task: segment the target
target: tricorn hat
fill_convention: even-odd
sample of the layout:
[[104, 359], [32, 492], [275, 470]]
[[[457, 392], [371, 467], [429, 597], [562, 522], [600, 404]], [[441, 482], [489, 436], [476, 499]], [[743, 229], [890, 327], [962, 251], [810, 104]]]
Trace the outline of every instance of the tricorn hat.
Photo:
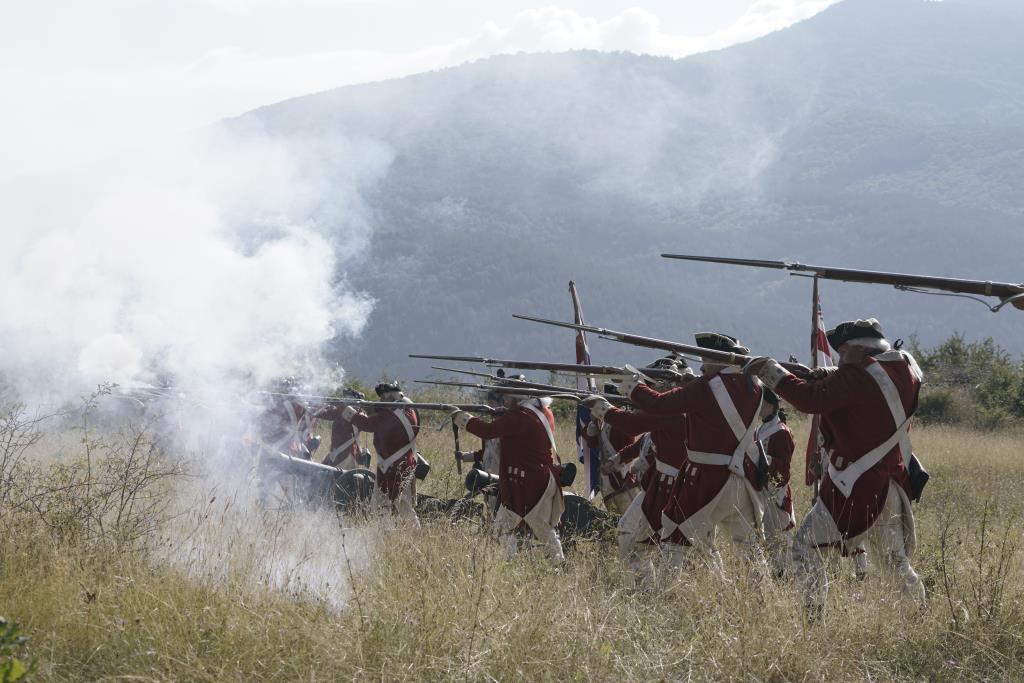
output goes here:
[[741, 345], [735, 337], [719, 333], [709, 332], [695, 333], [695, 338], [697, 346], [708, 349], [730, 353], [743, 354], [748, 354], [750, 350], [746, 347]]
[[397, 380], [390, 382], [383, 382], [376, 385], [374, 390], [378, 397], [383, 397], [385, 394], [393, 392], [401, 392], [401, 386]]
[[364, 400], [366, 395], [362, 392], [352, 388], [344, 388], [341, 395], [345, 398]]
[[606, 382], [603, 386], [603, 393], [613, 395], [619, 395], [620, 393], [618, 386], [614, 383]]
[[878, 320], [870, 318], [865, 320], [848, 321], [841, 323], [831, 330], [827, 331], [826, 336], [830, 346], [837, 352], [841, 346], [855, 339], [886, 339]]
[[667, 356], [656, 359], [645, 367], [648, 369], [659, 369], [678, 370], [679, 364], [680, 362], [678, 358], [674, 356]]

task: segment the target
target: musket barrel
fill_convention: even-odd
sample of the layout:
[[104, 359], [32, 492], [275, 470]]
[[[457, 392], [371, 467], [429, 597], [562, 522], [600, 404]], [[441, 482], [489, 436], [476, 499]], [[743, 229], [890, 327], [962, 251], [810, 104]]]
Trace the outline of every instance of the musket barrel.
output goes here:
[[496, 412], [495, 408], [481, 404], [432, 403], [404, 402], [385, 402], [363, 401], [350, 404], [354, 407], [395, 408], [411, 408], [416, 410], [449, 412], [455, 409], [467, 412], [478, 412], [491, 413]]
[[[550, 325], [585, 331], [597, 334], [603, 338], [633, 345], [664, 350], [679, 353], [685, 353], [698, 356], [704, 359], [727, 365], [743, 365], [751, 360], [752, 356], [715, 350], [682, 343], [641, 336], [588, 325], [582, 325], [517, 314], [513, 314], [514, 318]], [[799, 364], [782, 362], [782, 366], [795, 374], [802, 375], [808, 371], [806, 367]], [[646, 374], [648, 370], [640, 370]]]
[[[451, 386], [482, 391], [492, 391], [499, 393], [541, 397], [566, 398], [574, 397], [578, 399], [595, 394], [568, 387], [562, 387], [550, 385], [523, 383], [512, 385], [487, 385], [483, 384], [428, 380], [416, 380], [417, 383], [434, 385]], [[630, 405], [628, 399], [620, 395], [596, 393], [615, 405]]]
[[1006, 300], [1024, 293], [1024, 284], [951, 278], [935, 276], [810, 265], [793, 262], [692, 255], [674, 254], [662, 254], [663, 258], [786, 270], [797, 272], [812, 273], [824, 279], [867, 284], [884, 284], [902, 288], [920, 288], [931, 289], [982, 296], [991, 296]]
[[[410, 358], [415, 358], [458, 361], [484, 364], [488, 366], [522, 370], [536, 370], [597, 375], [615, 375], [626, 374], [624, 368], [615, 366], [591, 365], [541, 361], [531, 361], [508, 359], [495, 359], [484, 357], [462, 356], [450, 356], [410, 354]], [[661, 369], [651, 369], [650, 376], [667, 379], [674, 377], [675, 373], [669, 370]], [[431, 366], [435, 369], [440, 369], [448, 371], [466, 372], [449, 368], [439, 368]]]

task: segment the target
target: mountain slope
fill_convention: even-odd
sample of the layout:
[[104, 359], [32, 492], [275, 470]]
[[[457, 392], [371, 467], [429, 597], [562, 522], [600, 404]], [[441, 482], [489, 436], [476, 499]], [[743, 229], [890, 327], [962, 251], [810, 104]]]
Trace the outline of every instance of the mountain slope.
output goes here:
[[[579, 53], [498, 57], [444, 71], [317, 94], [257, 110], [242, 119], [285, 138], [329, 129], [384, 142], [396, 155], [388, 175], [368, 196], [376, 223], [368, 255], [347, 277], [379, 300], [359, 346], [339, 343], [338, 356], [355, 373], [371, 377], [384, 368], [403, 375], [424, 366], [404, 358], [411, 351], [567, 359], [572, 336], [511, 320], [509, 312], [529, 312], [564, 318], [571, 314], [565, 283], [577, 279], [588, 318], [598, 324], [684, 340], [704, 328], [732, 332], [766, 353], [806, 355], [809, 284], [777, 273], [673, 262], [658, 258], [661, 251], [723, 254], [998, 280], [1020, 280], [1024, 183], [1024, 67], [1018, 46], [1024, 12], [1008, 1], [847, 0], [811, 20], [745, 45], [679, 60], [622, 54]], [[929, 343], [958, 330], [994, 336], [1005, 346], [1022, 352], [1021, 319], [1014, 311], [994, 316], [975, 303], [897, 293], [884, 288], [825, 283], [823, 290], [826, 320], [877, 315], [894, 338], [916, 333]], [[593, 350], [597, 361], [644, 360], [649, 353], [598, 343]]]

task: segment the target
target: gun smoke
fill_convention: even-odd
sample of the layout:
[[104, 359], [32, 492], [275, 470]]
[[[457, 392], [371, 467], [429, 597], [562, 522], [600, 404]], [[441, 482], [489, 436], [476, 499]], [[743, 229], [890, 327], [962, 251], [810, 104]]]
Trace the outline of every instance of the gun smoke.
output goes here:
[[[3, 251], [0, 255], [0, 376], [4, 402], [16, 400], [38, 413], [65, 409], [106, 383], [140, 389], [171, 386], [173, 393], [138, 410], [139, 404], [101, 395], [98, 409], [110, 415], [145, 422], [168, 454], [201, 463], [205, 473], [179, 493], [179, 507], [193, 524], [172, 524], [168, 558], [194, 575], [217, 580], [224, 544], [256, 543], [258, 564], [240, 569], [259, 585], [316, 596], [342, 606], [339, 544], [321, 542], [338, 528], [338, 520], [263, 519], [246, 487], [252, 463], [242, 439], [258, 408], [253, 391], [286, 374], [331, 386], [341, 380], [343, 372], [324, 352], [324, 343], [358, 336], [372, 308], [372, 299], [346, 280], [345, 269], [365, 249], [373, 228], [362, 198], [388, 169], [393, 153], [383, 144], [336, 135], [270, 136], [253, 126], [229, 123], [161, 144], [73, 176], [41, 178], [0, 189]], [[214, 517], [192, 515], [198, 502], [218, 497], [234, 503]]]

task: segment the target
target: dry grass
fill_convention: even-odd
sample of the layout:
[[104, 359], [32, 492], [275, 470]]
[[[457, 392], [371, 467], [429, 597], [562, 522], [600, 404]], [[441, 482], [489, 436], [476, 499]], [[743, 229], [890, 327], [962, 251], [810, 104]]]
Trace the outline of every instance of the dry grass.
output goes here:
[[[156, 531], [142, 539], [56, 535], [33, 510], [5, 503], [6, 530], [0, 548], [0, 613], [21, 624], [31, 639], [26, 654], [39, 662], [38, 680], [332, 681], [337, 680], [809, 680], [1020, 680], [1024, 675], [1024, 580], [1020, 550], [1021, 437], [1008, 433], [987, 434], [932, 426], [915, 432], [916, 447], [934, 476], [918, 512], [921, 543], [915, 564], [930, 586], [930, 608], [923, 614], [900, 602], [882, 582], [856, 583], [845, 564], [837, 567], [827, 622], [807, 625], [792, 585], [758, 580], [733, 556], [727, 582], [701, 570], [678, 578], [652, 596], [632, 592], [610, 546], [589, 542], [576, 545], [565, 568], [555, 571], [537, 556], [504, 563], [498, 549], [474, 524], [431, 521], [418, 531], [385, 528], [382, 524], [340, 519], [329, 511], [265, 512], [250, 506], [244, 471], [236, 471], [237, 488], [214, 478], [168, 474], [150, 485], [167, 497]], [[450, 455], [451, 434], [428, 431], [421, 442], [434, 467], [424, 491], [445, 498], [462, 494]], [[573, 453], [572, 438], [564, 425], [559, 437], [564, 454]], [[807, 495], [801, 486], [797, 506], [806, 511]]]

